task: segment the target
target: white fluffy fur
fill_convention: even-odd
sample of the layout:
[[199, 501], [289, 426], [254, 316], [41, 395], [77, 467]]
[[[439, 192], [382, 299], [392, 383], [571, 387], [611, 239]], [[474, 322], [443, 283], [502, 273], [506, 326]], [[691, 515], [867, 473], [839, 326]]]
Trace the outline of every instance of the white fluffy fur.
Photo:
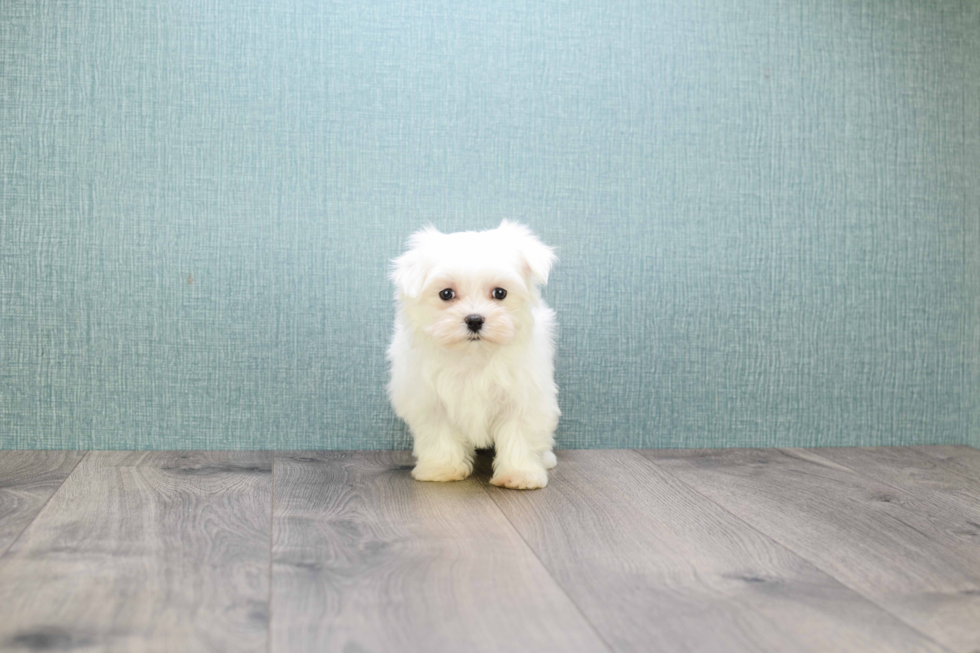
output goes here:
[[[397, 314], [393, 339], [387, 354], [392, 367], [388, 393], [395, 411], [411, 428], [417, 462], [412, 474], [421, 481], [456, 481], [471, 475], [475, 448], [495, 447], [492, 484], [517, 489], [543, 488], [548, 482], [547, 469], [554, 467], [553, 436], [560, 415], [553, 372], [553, 339], [554, 313], [541, 299], [539, 287], [545, 284], [556, 255], [524, 226], [504, 221], [498, 228], [486, 231], [443, 234], [430, 227], [411, 236], [407, 252], [395, 260], [391, 276], [396, 286]], [[469, 331], [463, 320], [473, 313], [486, 319], [478, 335]], [[457, 296], [447, 303], [438, 294], [449, 287]], [[503, 301], [491, 296], [496, 287], [508, 291]]]

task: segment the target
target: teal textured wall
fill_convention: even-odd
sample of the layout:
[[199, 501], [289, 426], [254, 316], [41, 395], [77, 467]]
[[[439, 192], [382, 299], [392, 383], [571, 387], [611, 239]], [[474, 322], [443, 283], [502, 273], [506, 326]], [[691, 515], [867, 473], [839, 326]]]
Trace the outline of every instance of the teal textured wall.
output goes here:
[[966, 211], [964, 223], [967, 259], [965, 282], [968, 306], [970, 311], [967, 328], [967, 352], [965, 356], [967, 377], [967, 394], [966, 404], [969, 409], [969, 436], [967, 443], [980, 448], [980, 65], [978, 61], [980, 46], [980, 2], [973, 0], [967, 3], [964, 23], [969, 50], [963, 54], [967, 65], [967, 74], [964, 80], [964, 143], [966, 163], [964, 200]]
[[325, 0], [4, 0], [0, 16], [0, 446], [108, 448], [382, 448], [407, 446], [409, 438], [384, 401], [385, 346], [393, 313], [385, 269], [411, 231], [429, 221], [444, 229], [490, 227], [504, 217], [526, 221], [560, 251], [561, 262], [546, 293], [560, 317], [561, 446], [761, 446], [980, 442], [980, 13], [974, 0], [949, 2], [829, 0], [818, 2], [678, 0], [630, 2], [332, 2]]

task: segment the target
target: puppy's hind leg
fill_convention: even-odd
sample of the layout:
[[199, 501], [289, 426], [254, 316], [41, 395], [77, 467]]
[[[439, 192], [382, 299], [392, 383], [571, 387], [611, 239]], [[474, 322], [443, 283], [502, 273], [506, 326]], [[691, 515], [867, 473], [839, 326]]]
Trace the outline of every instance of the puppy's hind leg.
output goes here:
[[474, 449], [456, 435], [448, 424], [437, 422], [429, 422], [422, 424], [410, 424], [414, 440], [413, 452], [418, 461], [411, 474], [416, 480], [440, 482], [464, 480], [472, 473], [474, 454]]

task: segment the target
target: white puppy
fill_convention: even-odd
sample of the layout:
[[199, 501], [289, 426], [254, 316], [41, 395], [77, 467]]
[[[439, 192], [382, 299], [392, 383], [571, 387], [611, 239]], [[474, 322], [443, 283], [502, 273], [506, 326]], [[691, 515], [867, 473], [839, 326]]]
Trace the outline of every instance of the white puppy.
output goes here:
[[457, 481], [471, 475], [475, 448], [495, 447], [492, 484], [517, 489], [542, 488], [548, 483], [547, 469], [554, 467], [553, 436], [560, 414], [553, 371], [553, 336], [554, 312], [543, 303], [538, 286], [545, 285], [556, 255], [524, 226], [504, 221], [498, 228], [486, 231], [444, 234], [430, 227], [412, 235], [407, 252], [395, 260], [391, 277], [396, 286], [397, 314], [393, 340], [387, 354], [392, 367], [388, 394], [395, 411], [411, 427], [417, 464], [411, 474], [420, 481]]

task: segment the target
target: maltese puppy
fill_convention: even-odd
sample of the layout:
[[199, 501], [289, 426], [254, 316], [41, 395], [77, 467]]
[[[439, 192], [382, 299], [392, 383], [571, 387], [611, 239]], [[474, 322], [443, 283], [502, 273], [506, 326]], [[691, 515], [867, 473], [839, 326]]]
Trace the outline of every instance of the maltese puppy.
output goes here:
[[553, 436], [560, 415], [553, 373], [553, 338], [554, 312], [542, 302], [539, 287], [546, 284], [555, 256], [553, 250], [538, 240], [526, 226], [503, 221], [498, 228], [480, 232], [442, 233], [430, 227], [412, 235], [408, 251], [395, 260], [391, 277], [396, 287], [397, 313], [393, 339], [387, 354], [392, 368], [388, 392], [396, 413], [410, 426], [417, 462], [411, 475], [419, 481], [458, 481], [471, 475], [475, 449], [495, 447], [491, 484], [516, 489], [543, 488], [548, 483], [547, 469], [554, 467]]

